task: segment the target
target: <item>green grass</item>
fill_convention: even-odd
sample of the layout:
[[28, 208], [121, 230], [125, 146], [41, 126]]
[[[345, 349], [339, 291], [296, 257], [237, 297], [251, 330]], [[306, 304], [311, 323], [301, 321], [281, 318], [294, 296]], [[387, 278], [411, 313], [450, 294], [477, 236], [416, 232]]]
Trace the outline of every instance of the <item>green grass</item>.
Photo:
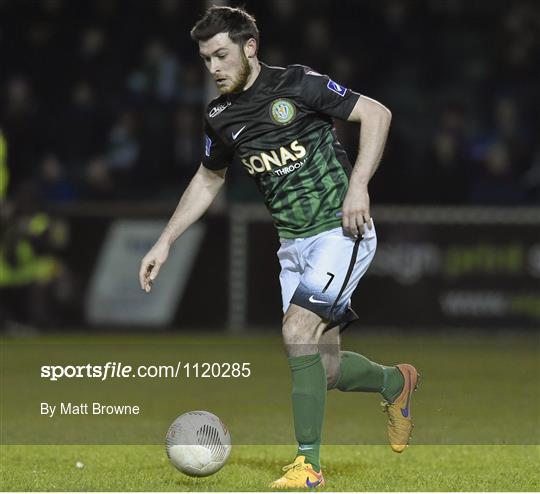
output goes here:
[[[279, 475], [281, 466], [292, 457], [293, 447], [273, 446], [235, 446], [226, 467], [215, 475], [204, 479], [189, 478], [175, 470], [168, 462], [163, 447], [155, 446], [3, 446], [2, 451], [2, 491], [58, 491], [261, 491], [268, 490], [267, 484]], [[537, 491], [540, 487], [538, 469], [540, 449], [536, 446], [424, 446], [410, 447], [403, 455], [397, 455], [384, 446], [328, 446], [323, 449], [323, 465], [327, 484], [323, 490], [338, 491]], [[76, 469], [76, 461], [84, 462], [84, 468]]]
[[[281, 466], [291, 461], [296, 449], [290, 445], [294, 438], [290, 404], [290, 373], [278, 337], [250, 337], [146, 335], [62, 336], [23, 341], [4, 339], [1, 347], [0, 490], [141, 491], [246, 491], [267, 490], [268, 483], [279, 475]], [[381, 413], [377, 394], [329, 392], [327, 403], [322, 460], [328, 490], [339, 491], [535, 491], [539, 489], [540, 441], [540, 370], [538, 338], [534, 335], [493, 339], [492, 335], [462, 337], [357, 335], [346, 336], [344, 346], [383, 363], [413, 362], [422, 373], [421, 389], [414, 397], [413, 414], [416, 424], [412, 446], [402, 455], [393, 454], [386, 444], [385, 416]], [[219, 415], [230, 428], [234, 447], [228, 463], [220, 473], [206, 479], [193, 479], [183, 476], [168, 463], [163, 444], [167, 427], [178, 414], [195, 409], [207, 409]], [[254, 374], [248, 379], [135, 379], [100, 381], [84, 379], [50, 382], [39, 377], [41, 365], [119, 362], [135, 364], [178, 362], [198, 362], [251, 361]], [[67, 416], [50, 419], [39, 415], [39, 404], [44, 400], [52, 403], [93, 401], [141, 405], [140, 417]], [[84, 463], [82, 470], [75, 467], [77, 460]]]

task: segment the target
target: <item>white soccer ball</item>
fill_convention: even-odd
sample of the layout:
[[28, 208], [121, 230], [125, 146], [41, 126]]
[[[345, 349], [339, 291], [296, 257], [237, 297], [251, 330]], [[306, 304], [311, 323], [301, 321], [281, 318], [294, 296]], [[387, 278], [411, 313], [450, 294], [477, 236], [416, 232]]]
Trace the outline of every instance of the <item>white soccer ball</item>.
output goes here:
[[214, 414], [204, 411], [191, 411], [179, 416], [171, 425], [167, 433], [166, 440], [167, 455], [173, 465], [186, 475], [200, 477], [212, 475], [223, 467], [231, 452], [231, 438], [227, 428], [221, 420]]

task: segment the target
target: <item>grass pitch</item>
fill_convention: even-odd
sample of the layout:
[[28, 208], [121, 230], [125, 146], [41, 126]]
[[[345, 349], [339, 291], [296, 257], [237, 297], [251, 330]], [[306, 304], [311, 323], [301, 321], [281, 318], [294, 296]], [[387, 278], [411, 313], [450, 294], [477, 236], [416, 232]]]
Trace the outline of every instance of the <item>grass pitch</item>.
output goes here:
[[[290, 460], [294, 452], [294, 447], [274, 446], [235, 446], [227, 464], [219, 473], [207, 478], [198, 479], [186, 477], [169, 464], [163, 446], [2, 446], [2, 489], [8, 491], [217, 491], [267, 491], [269, 482], [279, 476], [281, 466]], [[540, 487], [538, 469], [540, 450], [538, 446], [421, 446], [411, 447], [401, 455], [395, 454], [386, 446], [328, 446], [323, 448], [323, 466], [327, 484], [319, 490], [340, 491], [537, 491]], [[83, 468], [76, 468], [78, 460], [84, 464]]]
[[[293, 460], [295, 446], [283, 446], [294, 439], [290, 406], [290, 376], [278, 337], [265, 336], [230, 339], [220, 336], [197, 337], [179, 336], [82, 336], [41, 337], [31, 343], [4, 339], [2, 343], [0, 446], [0, 491], [266, 491], [270, 482], [279, 476], [281, 467]], [[538, 339], [535, 335], [494, 339], [492, 335], [452, 338], [423, 335], [418, 337], [364, 335], [360, 337], [346, 336], [343, 346], [384, 363], [413, 362], [422, 373], [421, 389], [414, 399], [412, 413], [416, 424], [412, 445], [401, 456], [392, 452], [386, 442], [385, 417], [379, 410], [377, 394], [329, 392], [323, 437], [322, 462], [328, 491], [538, 491], [540, 455], [540, 371]], [[45, 363], [106, 362], [111, 359], [134, 363], [159, 363], [176, 359], [196, 361], [252, 361], [254, 375], [248, 380], [191, 379], [163, 380], [134, 379], [99, 382], [76, 380], [49, 382], [39, 378], [39, 366]], [[169, 465], [164, 446], [164, 433], [174, 417], [190, 409], [207, 409], [221, 416], [232, 432], [233, 450], [227, 465], [218, 473], [202, 480], [186, 477]], [[140, 403], [144, 413], [137, 417], [57, 417], [52, 420], [39, 415], [39, 401], [93, 400]]]

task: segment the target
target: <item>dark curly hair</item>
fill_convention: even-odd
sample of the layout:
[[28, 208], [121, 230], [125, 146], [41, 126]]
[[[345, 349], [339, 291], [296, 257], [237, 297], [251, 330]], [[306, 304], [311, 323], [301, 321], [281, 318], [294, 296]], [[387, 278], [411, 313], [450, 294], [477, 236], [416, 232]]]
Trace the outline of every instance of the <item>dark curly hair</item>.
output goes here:
[[250, 39], [254, 38], [259, 46], [259, 31], [256, 24], [255, 18], [243, 9], [224, 6], [212, 6], [207, 10], [202, 18], [195, 24], [190, 33], [192, 39], [197, 42], [207, 40], [219, 33], [228, 33], [230, 39], [236, 44], [242, 45]]

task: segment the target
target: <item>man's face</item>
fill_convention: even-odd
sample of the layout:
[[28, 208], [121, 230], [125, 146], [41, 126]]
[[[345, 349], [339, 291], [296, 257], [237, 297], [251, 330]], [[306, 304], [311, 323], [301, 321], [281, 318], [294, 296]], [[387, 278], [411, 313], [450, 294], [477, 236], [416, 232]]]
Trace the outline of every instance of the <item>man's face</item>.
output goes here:
[[200, 55], [211, 75], [216, 82], [218, 90], [221, 94], [226, 94], [241, 91], [246, 84], [251, 73], [251, 68], [247, 58], [240, 46], [232, 42], [227, 33], [219, 33], [206, 41], [199, 42], [199, 49]]

